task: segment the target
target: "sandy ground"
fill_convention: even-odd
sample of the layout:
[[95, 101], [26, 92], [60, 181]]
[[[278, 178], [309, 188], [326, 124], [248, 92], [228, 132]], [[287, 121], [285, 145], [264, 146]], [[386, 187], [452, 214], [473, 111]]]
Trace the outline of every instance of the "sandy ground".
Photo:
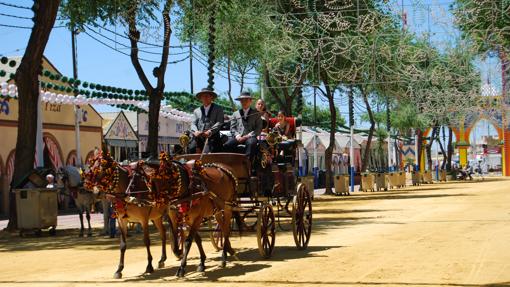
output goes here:
[[[314, 229], [309, 248], [303, 252], [295, 249], [291, 232], [278, 231], [274, 256], [268, 260], [262, 260], [258, 254], [255, 236], [248, 233], [241, 238], [234, 234], [233, 245], [239, 252], [239, 260], [229, 262], [226, 268], [219, 268], [219, 253], [215, 252], [207, 238], [204, 242], [208, 256], [206, 273], [202, 275], [194, 271], [198, 262], [196, 247], [191, 251], [187, 269], [188, 273], [184, 279], [174, 277], [178, 263], [171, 254], [166, 266], [150, 275], [142, 275], [146, 265], [146, 254], [139, 235], [129, 237], [123, 280], [112, 279], [118, 260], [118, 240], [95, 236], [91, 238], [77, 238], [77, 230], [61, 231], [57, 237], [23, 238], [0, 233], [0, 286], [101, 286], [111, 284], [122, 286], [145, 286], [177, 284], [183, 286], [353, 286], [510, 286], [510, 180], [494, 179], [481, 182], [435, 184], [395, 191], [376, 193], [357, 193], [348, 197], [333, 197], [323, 196], [314, 201]], [[156, 262], [160, 255], [160, 246], [154, 231], [152, 251]]]

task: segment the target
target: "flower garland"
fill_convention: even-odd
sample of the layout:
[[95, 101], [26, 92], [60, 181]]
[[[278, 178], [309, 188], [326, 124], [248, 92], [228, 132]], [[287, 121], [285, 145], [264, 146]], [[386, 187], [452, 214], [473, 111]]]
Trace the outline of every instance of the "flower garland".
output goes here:
[[201, 160], [197, 159], [198, 160], [195, 160], [192, 170], [194, 175], [197, 175], [202, 176], [206, 174], [203, 163]]
[[[169, 185], [168, 190], [160, 191], [165, 193], [165, 198], [174, 198], [178, 196], [180, 191], [182, 187], [182, 180], [181, 175], [177, 166], [172, 162], [173, 158], [166, 152], [162, 151], [159, 156], [160, 164], [158, 170], [155, 174], [151, 179], [150, 182], [155, 179], [155, 180], [159, 180]], [[177, 184], [171, 184], [175, 182]]]
[[90, 164], [91, 168], [88, 172], [84, 173], [84, 188], [91, 190], [95, 187], [99, 187], [102, 191], [109, 194], [114, 194], [119, 182], [119, 170], [118, 163], [113, 160], [108, 152], [104, 157], [101, 151], [100, 153], [90, 160]]

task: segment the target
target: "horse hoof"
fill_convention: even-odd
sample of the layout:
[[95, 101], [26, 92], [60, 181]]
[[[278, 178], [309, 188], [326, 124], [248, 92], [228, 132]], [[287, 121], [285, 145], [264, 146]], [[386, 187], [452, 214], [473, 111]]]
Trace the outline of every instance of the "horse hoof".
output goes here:
[[85, 234], [81, 233], [80, 232], [79, 237], [84, 237], [84, 235]]
[[226, 261], [222, 261], [221, 263], [221, 267], [224, 268], [226, 267]]
[[204, 266], [206, 265], [200, 264], [197, 268], [197, 272], [202, 272], [200, 273], [205, 272], [206, 267]]
[[158, 264], [158, 268], [164, 268], [165, 266], [165, 262], [159, 262]]
[[120, 272], [116, 272], [114, 275], [114, 279], [121, 279], [122, 277], [122, 273]]
[[145, 273], [150, 274], [154, 272], [154, 268], [152, 266], [148, 266], [146, 269]]
[[181, 267], [177, 270], [176, 276], [180, 278], [184, 277], [185, 273], [185, 269]]

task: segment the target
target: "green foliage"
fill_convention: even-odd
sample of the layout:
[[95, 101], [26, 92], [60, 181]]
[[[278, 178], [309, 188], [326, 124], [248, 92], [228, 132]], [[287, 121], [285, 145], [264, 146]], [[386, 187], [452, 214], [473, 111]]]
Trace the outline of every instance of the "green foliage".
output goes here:
[[95, 25], [98, 20], [102, 22], [110, 24], [125, 23], [128, 16], [132, 11], [136, 10], [138, 24], [143, 25], [150, 25], [152, 21], [157, 21], [157, 16], [162, 4], [167, 2], [171, 3], [175, 1], [155, 0], [141, 0], [137, 1], [131, 0], [90, 0], [86, 1], [78, 0], [61, 0], [60, 16], [67, 23], [70, 28], [78, 28], [86, 31], [85, 24]]
[[452, 11], [456, 19], [456, 23], [463, 33], [463, 36], [472, 40], [476, 43], [478, 52], [484, 52], [490, 50], [497, 50], [504, 49], [509, 52], [510, 46], [510, 1], [506, 0], [456, 0], [452, 7]]
[[399, 106], [392, 110], [391, 115], [391, 121], [392, 125], [395, 129], [399, 130], [401, 134], [409, 136], [411, 135], [411, 129], [424, 129], [432, 125], [428, 118], [418, 111], [417, 107], [410, 103], [401, 103]]
[[[173, 108], [190, 113], [196, 108], [201, 106], [201, 102], [197, 100], [195, 96], [187, 92], [169, 92], [165, 94], [166, 104], [171, 105]], [[225, 114], [229, 115], [233, 113], [230, 103], [226, 98], [222, 97], [218, 97], [215, 101], [215, 103], [223, 108]]]
[[[314, 117], [314, 108], [312, 104], [308, 104], [303, 106], [303, 110], [302, 117], [303, 125], [308, 126], [316, 126], [329, 131], [330, 129], [330, 117], [331, 117], [329, 109], [330, 108], [317, 106], [317, 121], [315, 124]], [[339, 110], [337, 107], [337, 126], [345, 126], [346, 121], [341, 115]]]

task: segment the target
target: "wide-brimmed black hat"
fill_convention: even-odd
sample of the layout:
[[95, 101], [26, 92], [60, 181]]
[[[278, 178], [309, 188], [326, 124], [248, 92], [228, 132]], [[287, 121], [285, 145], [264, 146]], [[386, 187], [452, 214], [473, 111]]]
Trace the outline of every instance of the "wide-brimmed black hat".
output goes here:
[[240, 96], [234, 100], [236, 100], [239, 101], [243, 99], [253, 99], [253, 97], [252, 97], [250, 92], [242, 92]]
[[195, 97], [200, 100], [200, 96], [204, 94], [208, 94], [212, 95], [214, 99], [216, 99], [218, 95], [211, 89], [209, 88], [203, 88], [200, 92], [196, 93]]

